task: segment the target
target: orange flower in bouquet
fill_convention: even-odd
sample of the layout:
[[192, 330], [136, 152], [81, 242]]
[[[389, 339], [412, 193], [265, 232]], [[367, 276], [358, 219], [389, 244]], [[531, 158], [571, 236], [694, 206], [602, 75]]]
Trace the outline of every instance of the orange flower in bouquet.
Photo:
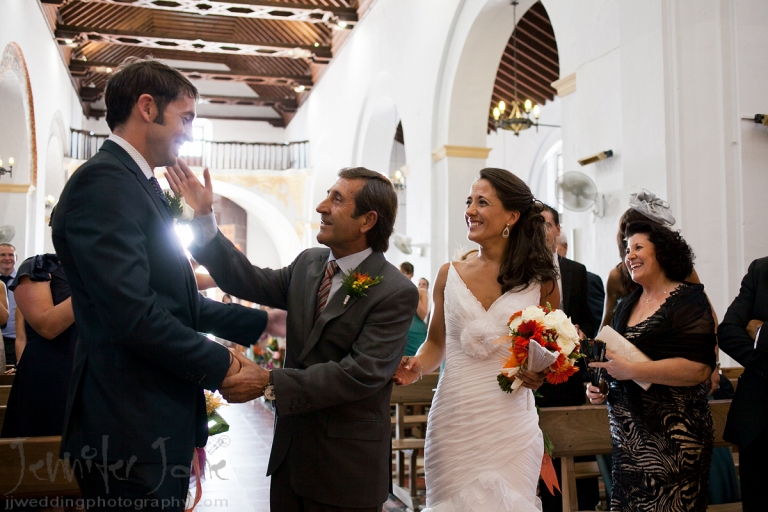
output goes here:
[[[572, 375], [578, 372], [576, 361], [582, 357], [577, 330], [568, 317], [560, 310], [553, 310], [548, 303], [547, 307], [531, 306], [512, 315], [508, 321], [509, 335], [503, 339], [508, 342], [510, 355], [497, 378], [500, 388], [504, 391], [510, 393], [519, 388], [523, 382], [513, 376], [523, 369], [535, 372], [546, 372], [546, 380], [553, 384], [565, 383]], [[545, 451], [542, 458], [541, 477], [551, 493], [556, 489], [560, 489], [551, 458], [554, 446], [543, 431]]]
[[582, 357], [577, 329], [562, 310], [553, 310], [547, 304], [547, 307], [531, 306], [512, 315], [508, 323], [509, 334], [505, 339], [509, 344], [510, 357], [506, 360], [497, 379], [502, 390], [512, 392], [523, 383], [518, 379], [514, 379], [514, 375], [523, 369], [538, 372], [546, 371], [546, 380], [553, 384], [563, 383], [578, 371], [575, 362]]

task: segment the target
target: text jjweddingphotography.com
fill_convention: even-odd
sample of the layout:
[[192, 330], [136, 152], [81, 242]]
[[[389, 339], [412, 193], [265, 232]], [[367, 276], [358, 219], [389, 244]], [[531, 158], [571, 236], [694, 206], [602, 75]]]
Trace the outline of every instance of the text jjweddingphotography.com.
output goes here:
[[[45, 508], [52, 507], [75, 508], [87, 510], [97, 507], [117, 507], [123, 509], [144, 510], [150, 509], [157, 510], [164, 510], [181, 506], [178, 499], [166, 499], [138, 498], [134, 499], [126, 498], [102, 499], [89, 499], [66, 497], [58, 497], [47, 498], [19, 499], [6, 499], [4, 510], [14, 510], [32, 508]], [[207, 508], [228, 508], [228, 499], [202, 499], [198, 505]]]

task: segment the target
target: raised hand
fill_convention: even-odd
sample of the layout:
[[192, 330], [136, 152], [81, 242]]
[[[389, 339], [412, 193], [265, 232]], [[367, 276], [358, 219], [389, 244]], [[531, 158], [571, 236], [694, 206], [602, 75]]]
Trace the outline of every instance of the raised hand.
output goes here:
[[183, 197], [186, 202], [195, 212], [196, 217], [207, 215], [212, 212], [213, 198], [213, 189], [209, 171], [206, 167], [203, 172], [204, 182], [204, 186], [194, 174], [182, 158], [177, 158], [177, 162], [174, 166], [166, 168], [165, 176], [171, 188], [176, 195]]
[[422, 371], [422, 365], [419, 359], [414, 356], [407, 356], [403, 357], [397, 370], [391, 380], [397, 385], [409, 385], [416, 381], [421, 377]]
[[241, 365], [240, 371], [235, 374], [225, 378], [220, 389], [222, 395], [229, 403], [244, 403], [259, 397], [263, 395], [264, 389], [267, 385], [269, 380], [269, 372], [257, 364], [251, 361], [242, 354], [234, 350], [233, 353]]

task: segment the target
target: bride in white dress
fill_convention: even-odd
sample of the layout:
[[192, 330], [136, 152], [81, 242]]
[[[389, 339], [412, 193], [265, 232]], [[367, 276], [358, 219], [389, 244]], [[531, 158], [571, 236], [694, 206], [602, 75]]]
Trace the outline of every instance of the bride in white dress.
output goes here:
[[492, 342], [508, 333], [507, 323], [511, 314], [530, 305], [550, 303], [555, 308], [559, 306], [559, 294], [552, 256], [547, 247], [541, 203], [535, 201], [527, 185], [510, 172], [499, 169], [483, 169], [478, 180], [472, 186], [465, 213], [469, 240], [478, 244], [481, 249], [464, 261], [445, 264], [439, 270], [434, 289], [434, 313], [427, 338], [414, 357], [404, 357], [393, 380], [402, 386], [414, 382], [420, 374], [435, 371], [445, 358], [445, 365], [429, 415], [425, 449], [425, 467], [427, 494], [427, 510], [434, 512], [533, 512], [541, 509], [536, 490], [543, 454], [543, 442], [531, 389], [536, 389], [543, 383], [544, 375], [525, 371], [518, 374], [525, 388], [507, 395], [499, 387], [495, 378], [509, 354], [505, 348]]

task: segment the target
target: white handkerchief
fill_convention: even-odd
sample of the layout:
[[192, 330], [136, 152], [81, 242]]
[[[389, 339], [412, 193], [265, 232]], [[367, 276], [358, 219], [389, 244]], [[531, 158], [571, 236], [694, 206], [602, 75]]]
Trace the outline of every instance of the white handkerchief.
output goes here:
[[[632, 362], [647, 362], [652, 360], [625, 338], [609, 326], [605, 325], [600, 331], [597, 337], [595, 338], [606, 343], [606, 348], [615, 354], [623, 357]], [[650, 387], [652, 383], [635, 381], [638, 385], [647, 391]]]

